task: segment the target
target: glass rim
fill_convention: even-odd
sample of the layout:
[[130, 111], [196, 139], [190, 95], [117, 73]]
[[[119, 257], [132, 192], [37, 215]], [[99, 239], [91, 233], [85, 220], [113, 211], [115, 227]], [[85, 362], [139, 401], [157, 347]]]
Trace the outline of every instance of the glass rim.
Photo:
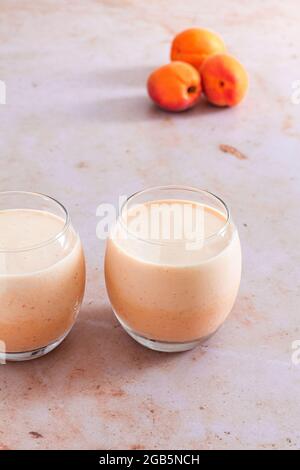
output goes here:
[[[27, 191], [12, 190], [10, 191], [0, 191], [0, 201], [2, 196], [13, 196], [15, 195], [32, 196], [35, 198], [46, 199], [62, 209], [64, 216], [64, 225], [62, 229], [58, 233], [46, 240], [42, 242], [33, 245], [29, 245], [18, 249], [14, 249], [0, 248], [0, 253], [18, 253], [30, 251], [44, 247], [56, 241], [64, 235], [70, 225], [70, 216], [68, 211], [63, 204], [53, 197], [43, 193]], [[46, 212], [47, 210], [41, 209], [42, 212]], [[8, 209], [0, 209], [0, 211]]]
[[128, 234], [137, 240], [142, 242], [151, 244], [164, 246], [169, 245], [168, 241], [151, 240], [137, 236], [134, 232], [130, 231], [125, 223], [123, 219], [122, 214], [128, 204], [134, 197], [145, 194], [152, 191], [176, 190], [181, 191], [185, 191], [194, 193], [203, 194], [212, 197], [218, 201], [222, 206], [225, 210], [226, 217], [224, 225], [216, 232], [212, 234], [207, 237], [203, 237], [203, 241], [206, 242], [223, 234], [227, 229], [231, 221], [231, 214], [229, 209], [226, 203], [218, 196], [210, 191], [204, 189], [198, 188], [192, 186], [178, 185], [162, 185], [158, 186], [152, 186], [142, 190], [135, 192], [126, 199], [121, 206], [118, 221], [120, 221], [122, 226]]

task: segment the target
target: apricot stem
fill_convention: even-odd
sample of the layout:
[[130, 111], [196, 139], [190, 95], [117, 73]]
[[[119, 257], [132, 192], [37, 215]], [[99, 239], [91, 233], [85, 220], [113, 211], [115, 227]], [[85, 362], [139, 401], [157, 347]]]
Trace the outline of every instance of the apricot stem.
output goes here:
[[196, 87], [194, 86], [189, 86], [191, 87], [188, 87], [187, 91], [190, 95], [191, 94], [196, 92]]

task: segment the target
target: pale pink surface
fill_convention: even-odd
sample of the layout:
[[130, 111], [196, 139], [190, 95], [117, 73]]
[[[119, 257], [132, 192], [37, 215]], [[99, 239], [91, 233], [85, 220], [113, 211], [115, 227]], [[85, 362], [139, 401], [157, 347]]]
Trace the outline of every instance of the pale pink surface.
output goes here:
[[[1, 190], [22, 189], [42, 191], [57, 197], [70, 209], [75, 227], [80, 231], [87, 258], [88, 282], [84, 306], [75, 328], [63, 345], [45, 358], [28, 363], [0, 365], [0, 447], [13, 449], [28, 448], [186, 448], [295, 448], [300, 446], [299, 419], [300, 367], [291, 362], [292, 342], [300, 338], [299, 319], [299, 258], [295, 249], [299, 244], [299, 174], [300, 106], [291, 103], [292, 83], [299, 78], [300, 9], [297, 0], [269, 3], [212, 0], [208, 2], [167, 0], [149, 2], [116, 0], [58, 1], [1, 0], [0, 50], [2, 59], [0, 77], [7, 85], [7, 105], [1, 105], [0, 174]], [[102, 202], [116, 202], [119, 194], [129, 194], [146, 186], [177, 183], [204, 187], [222, 196], [232, 209], [243, 247], [243, 277], [239, 297], [229, 320], [205, 347], [180, 355], [164, 355], [143, 349], [126, 336], [113, 318], [104, 289], [103, 270], [103, 243], [96, 238], [96, 207]], [[239, 57], [250, 74], [250, 92], [242, 105], [232, 110], [218, 110], [204, 105], [179, 116], [163, 113], [153, 108], [146, 95], [145, 82], [151, 70], [168, 59], [170, 41], [177, 31], [196, 25], [209, 27], [221, 33], [231, 52]], [[240, 160], [219, 150], [220, 143], [235, 146], [249, 158]]]

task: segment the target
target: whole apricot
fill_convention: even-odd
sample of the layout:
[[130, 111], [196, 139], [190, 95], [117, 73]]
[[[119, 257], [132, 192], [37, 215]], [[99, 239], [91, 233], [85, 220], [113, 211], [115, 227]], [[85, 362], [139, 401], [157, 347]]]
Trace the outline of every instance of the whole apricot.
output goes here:
[[217, 106], [227, 106], [231, 107], [237, 105], [244, 97], [248, 88], [248, 75], [243, 65], [235, 58], [227, 54], [217, 54], [206, 59], [201, 70], [203, 90], [209, 102]]
[[196, 69], [190, 65], [186, 63], [178, 61], [174, 61], [157, 69], [149, 76], [147, 84], [148, 93], [151, 99], [162, 109], [170, 111], [182, 111], [192, 107], [198, 100], [201, 94], [202, 89], [200, 76]]
[[179, 33], [173, 40], [171, 48], [171, 60], [177, 60], [189, 63], [200, 70], [204, 60], [209, 56], [218, 53], [225, 52], [226, 48], [222, 38], [214, 32], [205, 29], [191, 28]]

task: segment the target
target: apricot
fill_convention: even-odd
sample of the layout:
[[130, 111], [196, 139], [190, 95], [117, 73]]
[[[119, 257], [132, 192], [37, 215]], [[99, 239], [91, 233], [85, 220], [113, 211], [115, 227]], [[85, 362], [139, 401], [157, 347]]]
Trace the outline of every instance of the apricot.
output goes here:
[[177, 60], [187, 62], [200, 70], [203, 63], [206, 58], [211, 55], [224, 52], [226, 50], [224, 42], [220, 36], [213, 32], [205, 29], [191, 28], [179, 33], [173, 40], [171, 48], [171, 60]]
[[201, 71], [203, 90], [209, 102], [217, 106], [227, 106], [231, 107], [237, 105], [244, 97], [248, 88], [248, 75], [243, 65], [235, 58], [227, 54], [217, 54], [206, 59], [202, 67]]
[[186, 63], [178, 61], [174, 61], [157, 69], [149, 76], [147, 84], [148, 93], [151, 99], [162, 109], [170, 111], [182, 111], [192, 107], [198, 100], [201, 94], [202, 89], [200, 76], [196, 69], [190, 65]]

